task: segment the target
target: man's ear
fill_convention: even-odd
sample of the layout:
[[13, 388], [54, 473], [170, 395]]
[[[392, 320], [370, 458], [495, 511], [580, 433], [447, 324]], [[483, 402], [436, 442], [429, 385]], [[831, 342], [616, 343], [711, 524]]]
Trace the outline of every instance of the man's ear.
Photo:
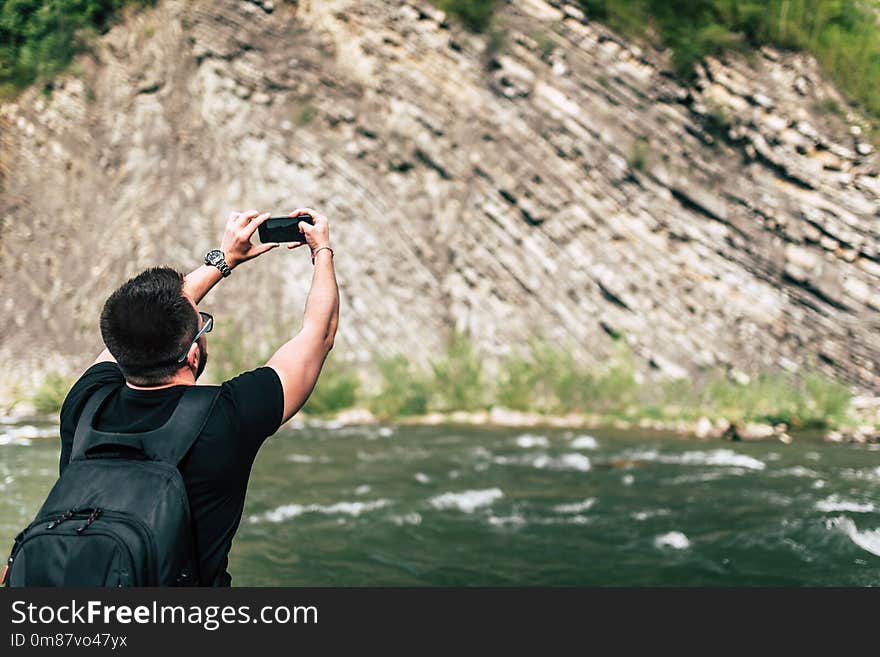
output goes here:
[[188, 366], [197, 371], [198, 367], [201, 357], [201, 351], [197, 343], [193, 343], [190, 347], [186, 360]]

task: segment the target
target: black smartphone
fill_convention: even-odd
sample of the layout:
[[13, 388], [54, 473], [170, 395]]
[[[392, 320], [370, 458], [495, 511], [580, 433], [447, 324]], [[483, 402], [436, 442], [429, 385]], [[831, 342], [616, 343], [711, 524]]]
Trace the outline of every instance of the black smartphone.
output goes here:
[[278, 217], [271, 217], [267, 219], [258, 227], [259, 238], [262, 243], [306, 242], [305, 237], [300, 230], [298, 225], [300, 221], [314, 225], [314, 220], [310, 215], [302, 214], [295, 217], [282, 216]]

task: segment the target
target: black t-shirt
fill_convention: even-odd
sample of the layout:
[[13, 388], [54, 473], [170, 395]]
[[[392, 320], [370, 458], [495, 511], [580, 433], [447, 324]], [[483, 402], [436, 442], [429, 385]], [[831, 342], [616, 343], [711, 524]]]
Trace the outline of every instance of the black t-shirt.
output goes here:
[[[271, 367], [261, 367], [224, 382], [216, 404], [203, 430], [182, 462], [180, 468], [188, 494], [199, 561], [199, 575], [201, 584], [231, 585], [231, 578], [226, 571], [232, 540], [241, 519], [249, 476], [254, 459], [263, 441], [279, 429], [283, 414], [283, 390], [277, 374]], [[118, 384], [119, 389], [111, 394], [94, 424], [99, 430], [132, 433], [144, 432], [162, 426], [170, 417], [187, 386], [181, 385], [155, 390], [139, 390], [128, 387], [118, 365], [112, 362], [103, 362], [91, 366], [74, 385], [68, 394], [61, 409], [61, 453], [59, 469], [62, 473], [69, 461], [76, 426], [88, 397], [106, 384]]]

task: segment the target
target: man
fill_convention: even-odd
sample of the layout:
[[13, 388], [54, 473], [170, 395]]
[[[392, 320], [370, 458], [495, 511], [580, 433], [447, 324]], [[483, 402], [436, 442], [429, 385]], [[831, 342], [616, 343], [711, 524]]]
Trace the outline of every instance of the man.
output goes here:
[[[211, 316], [198, 312], [198, 304], [219, 281], [242, 264], [280, 245], [250, 243], [259, 225], [271, 215], [252, 211], [230, 215], [220, 247], [206, 255], [205, 264], [184, 277], [170, 268], [152, 268], [125, 283], [108, 298], [101, 314], [101, 331], [106, 348], [69, 391], [61, 410], [61, 472], [67, 467], [78, 420], [90, 395], [107, 384], [118, 384], [118, 390], [111, 393], [94, 424], [97, 430], [137, 434], [160, 427], [168, 420], [186, 388], [195, 384], [208, 361], [207, 336], [213, 325]], [[295, 210], [290, 216], [311, 215], [315, 223], [298, 222], [312, 253], [314, 271], [300, 332], [275, 352], [266, 365], [224, 382], [217, 401], [203, 429], [180, 465], [190, 504], [201, 585], [229, 586], [232, 580], [226, 569], [231, 543], [240, 521], [251, 467], [261, 443], [301, 408], [313, 389], [327, 355], [332, 348], [337, 327], [339, 300], [327, 219], [309, 208]], [[292, 242], [287, 248], [301, 247], [304, 242]]]

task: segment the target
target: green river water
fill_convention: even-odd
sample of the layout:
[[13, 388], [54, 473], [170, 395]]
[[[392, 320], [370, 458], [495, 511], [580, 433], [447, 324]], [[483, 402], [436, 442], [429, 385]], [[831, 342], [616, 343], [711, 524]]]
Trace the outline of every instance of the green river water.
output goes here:
[[[621, 586], [867, 586], [880, 585], [880, 446], [834, 445], [809, 436], [796, 436], [793, 444], [705, 442], [675, 437], [557, 429], [500, 429], [465, 427], [339, 426], [294, 424], [268, 440], [259, 455], [252, 474], [244, 516], [229, 557], [234, 585], [350, 586], [531, 586], [536, 585]], [[31, 520], [57, 475], [57, 426], [5, 422], [0, 427], [0, 544], [8, 551], [15, 533]]]

